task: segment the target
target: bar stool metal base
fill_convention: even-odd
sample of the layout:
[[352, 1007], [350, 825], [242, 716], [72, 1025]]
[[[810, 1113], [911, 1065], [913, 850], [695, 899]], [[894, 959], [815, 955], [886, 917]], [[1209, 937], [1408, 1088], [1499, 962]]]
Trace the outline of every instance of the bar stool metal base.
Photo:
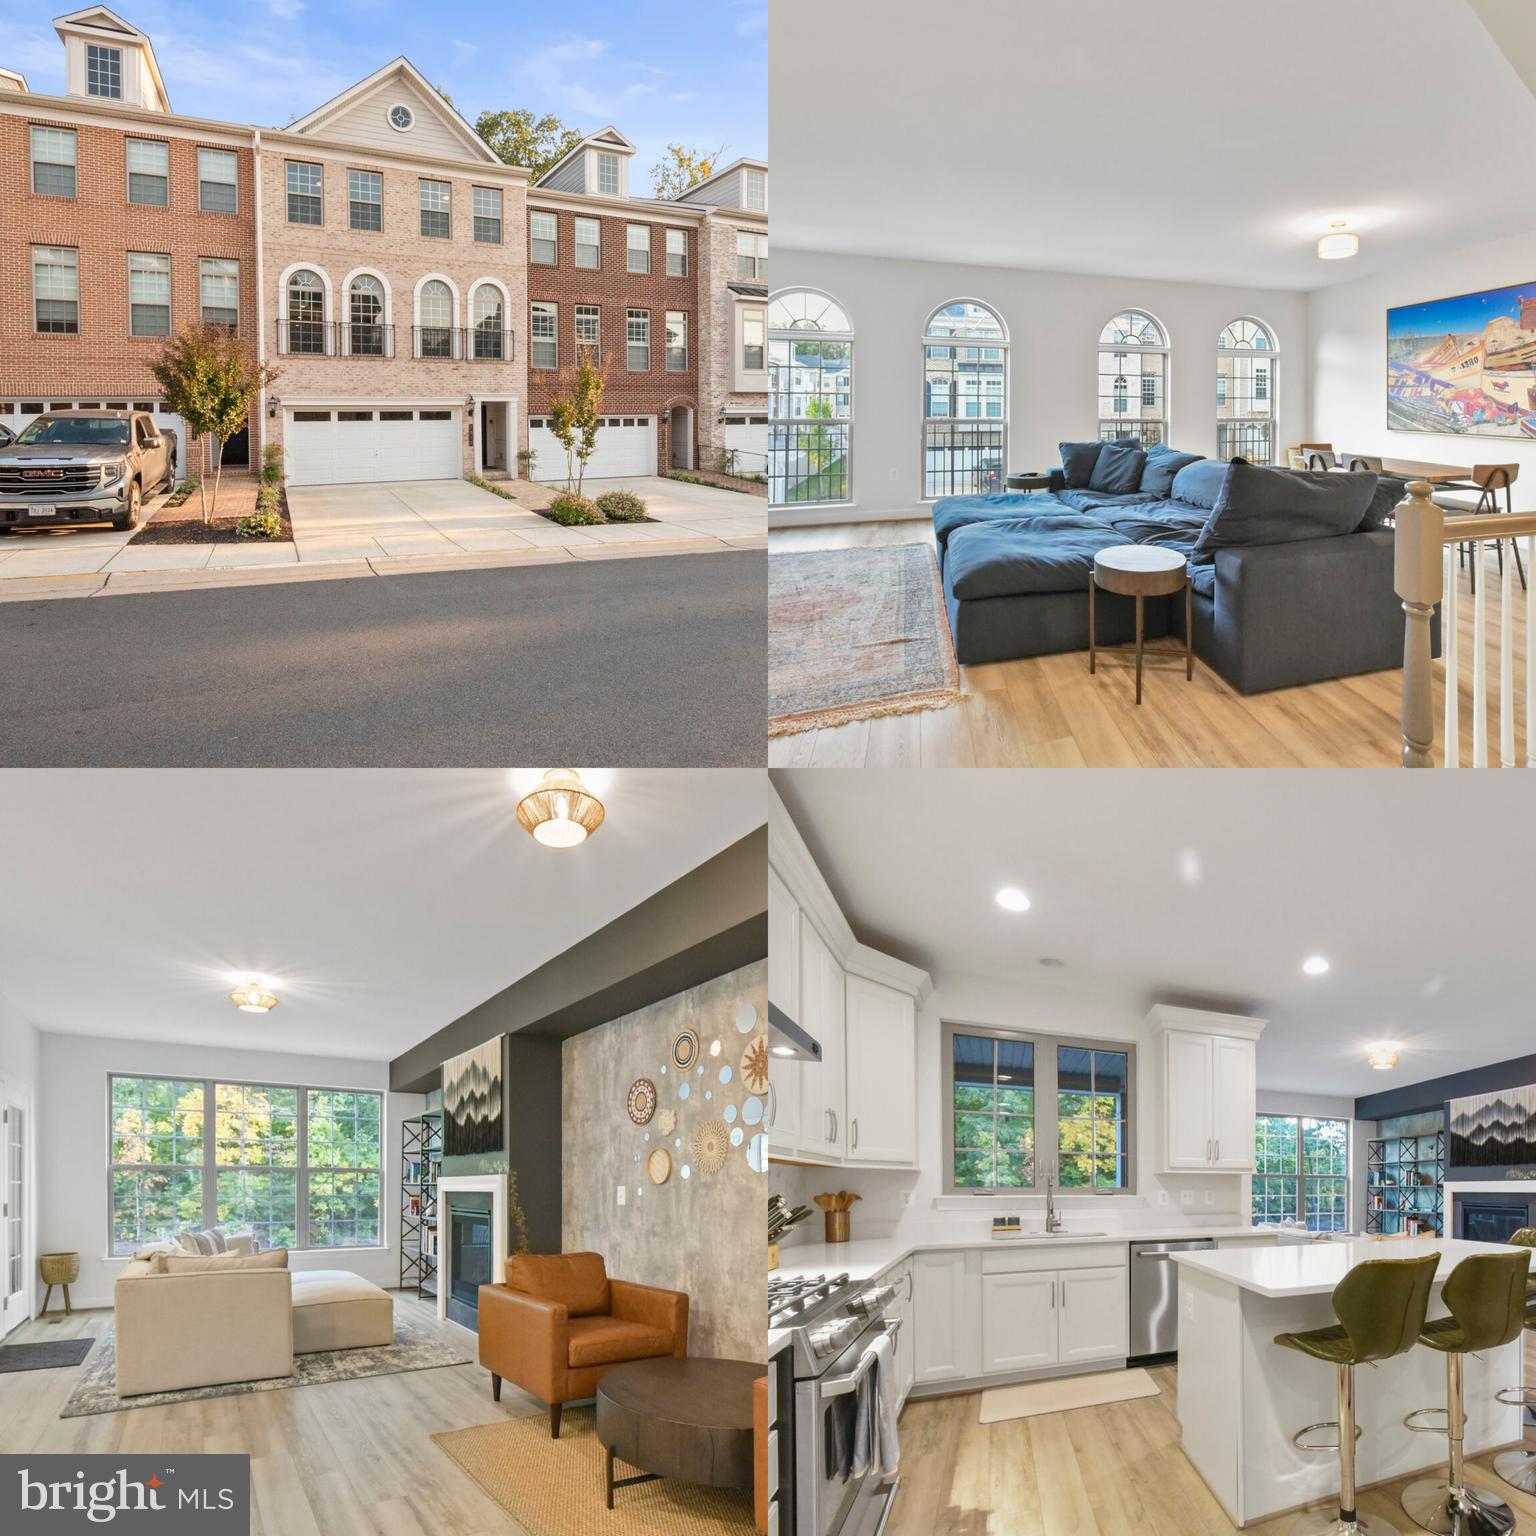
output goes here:
[[1536, 1451], [1512, 1450], [1501, 1453], [1494, 1459], [1493, 1468], [1497, 1475], [1507, 1483], [1525, 1493], [1536, 1495]]
[[1463, 1484], [1454, 1490], [1439, 1478], [1425, 1478], [1408, 1485], [1401, 1494], [1402, 1507], [1420, 1527], [1439, 1536], [1503, 1536], [1514, 1529], [1517, 1518], [1505, 1501], [1492, 1491]]
[[1344, 1521], [1337, 1510], [1326, 1509], [1302, 1515], [1289, 1529], [1288, 1536], [1403, 1536], [1400, 1529], [1378, 1515], [1357, 1515], [1353, 1521]]

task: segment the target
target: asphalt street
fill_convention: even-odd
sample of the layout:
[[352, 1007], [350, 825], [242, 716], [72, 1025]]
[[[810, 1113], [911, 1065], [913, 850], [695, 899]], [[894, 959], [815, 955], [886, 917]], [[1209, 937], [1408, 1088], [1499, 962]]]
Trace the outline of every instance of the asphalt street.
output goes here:
[[766, 553], [682, 555], [0, 604], [0, 766], [473, 766], [562, 763], [619, 766], [762, 766], [766, 760]]

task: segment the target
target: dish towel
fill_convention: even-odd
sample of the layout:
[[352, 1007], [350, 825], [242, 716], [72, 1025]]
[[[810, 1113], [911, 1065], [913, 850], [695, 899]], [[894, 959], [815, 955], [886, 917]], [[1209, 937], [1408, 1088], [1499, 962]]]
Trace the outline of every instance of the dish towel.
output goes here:
[[877, 1401], [876, 1423], [878, 1443], [875, 1459], [882, 1477], [888, 1480], [898, 1475], [900, 1457], [898, 1427], [898, 1393], [895, 1364], [894, 1335], [888, 1331], [882, 1333], [872, 1346], [877, 1360], [873, 1371]]

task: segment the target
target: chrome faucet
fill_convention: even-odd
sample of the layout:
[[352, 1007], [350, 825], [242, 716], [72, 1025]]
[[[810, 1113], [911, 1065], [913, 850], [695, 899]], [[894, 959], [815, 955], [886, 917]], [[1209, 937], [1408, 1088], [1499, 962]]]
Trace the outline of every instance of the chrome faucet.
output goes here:
[[1062, 1218], [1055, 1208], [1053, 1194], [1054, 1170], [1047, 1170], [1045, 1175], [1046, 1183], [1046, 1223], [1045, 1230], [1049, 1233], [1059, 1232], [1063, 1230]]

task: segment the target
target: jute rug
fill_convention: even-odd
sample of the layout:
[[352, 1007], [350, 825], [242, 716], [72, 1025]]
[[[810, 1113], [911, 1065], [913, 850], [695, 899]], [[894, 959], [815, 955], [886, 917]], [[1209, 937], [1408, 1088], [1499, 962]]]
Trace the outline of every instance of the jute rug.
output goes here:
[[[534, 1536], [593, 1536], [594, 1531], [625, 1536], [739, 1536], [754, 1532], [752, 1493], [713, 1489], [668, 1479], [617, 1489], [612, 1513], [605, 1508], [605, 1451], [595, 1436], [595, 1410], [590, 1406], [565, 1408], [560, 1440], [551, 1439], [546, 1415], [537, 1414], [431, 1436], [491, 1499]], [[639, 1470], [618, 1462], [615, 1475], [623, 1477]]]
[[933, 550], [925, 543], [771, 555], [769, 562], [769, 736], [780, 736], [882, 716], [947, 707], [963, 698]]
[[987, 1424], [1159, 1395], [1159, 1389], [1146, 1370], [1133, 1369], [1018, 1384], [983, 1391], [979, 1423]]
[[118, 1398], [115, 1380], [115, 1337], [112, 1328], [102, 1335], [81, 1376], [81, 1380], [59, 1414], [64, 1418], [290, 1388], [469, 1363], [472, 1357], [415, 1324], [396, 1318], [394, 1341], [391, 1345], [300, 1354], [295, 1356], [292, 1376], [185, 1389]]

